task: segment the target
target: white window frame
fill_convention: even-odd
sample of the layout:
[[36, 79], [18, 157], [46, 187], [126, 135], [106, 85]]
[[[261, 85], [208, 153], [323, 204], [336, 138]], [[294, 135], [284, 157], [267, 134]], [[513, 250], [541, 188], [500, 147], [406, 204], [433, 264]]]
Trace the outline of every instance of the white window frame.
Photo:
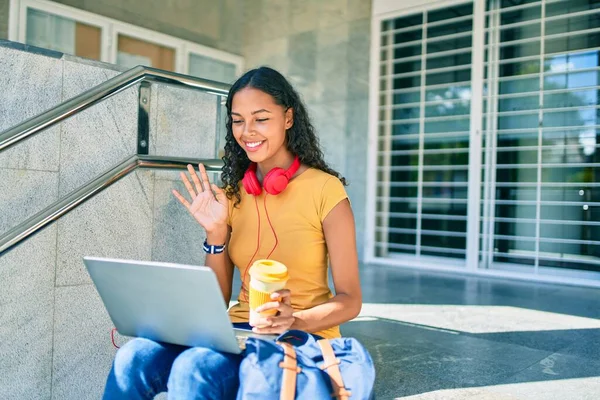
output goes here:
[[236, 75], [238, 76], [242, 75], [244, 66], [243, 57], [238, 56], [230, 53], [226, 53], [219, 50], [195, 43], [189, 42], [185, 42], [183, 49], [184, 65], [185, 67], [183, 71], [184, 75], [189, 73], [189, 61], [190, 55], [198, 55], [208, 57], [235, 65], [236, 67]]
[[119, 35], [125, 36], [145, 42], [173, 49], [175, 57], [174, 64], [176, 72], [183, 72], [185, 68], [185, 61], [183, 58], [183, 52], [181, 48], [183, 45], [182, 41], [168, 35], [153, 31], [133, 25], [124, 23], [113, 24], [111, 31], [111, 43], [113, 44], [110, 49], [109, 62], [115, 64], [117, 63], [118, 49], [118, 39]]
[[11, 0], [10, 4], [9, 23], [9, 40], [26, 43], [27, 23], [27, 9], [30, 8], [63, 17], [92, 26], [96, 27], [101, 29], [101, 61], [109, 62], [109, 56], [110, 40], [109, 33], [111, 28], [108, 20], [91, 13], [53, 2], [36, 0]]
[[[371, 33], [369, 108], [369, 132], [367, 170], [367, 194], [364, 253], [365, 262], [369, 263], [477, 275], [519, 279], [529, 281], [546, 282], [593, 287], [600, 287], [597, 273], [585, 271], [557, 270], [544, 274], [546, 268], [539, 268], [541, 273], [535, 274], [517, 266], [514, 270], [506, 269], [484, 269], [479, 266], [481, 207], [482, 161], [481, 157], [482, 147], [481, 137], [482, 131], [483, 107], [484, 62], [485, 0], [474, 0], [472, 53], [474, 58], [471, 79], [472, 94], [470, 124], [469, 167], [466, 262], [457, 263], [454, 259], [438, 257], [401, 257], [397, 256], [379, 257], [375, 256], [378, 154], [380, 77], [381, 25], [382, 21], [427, 11], [464, 4], [467, 0], [406, 0], [402, 2], [395, 0], [372, 0]], [[480, 101], [474, 100], [475, 95]]]
[[10, 0], [9, 19], [9, 40], [17, 42], [25, 43], [27, 28], [27, 9], [31, 8], [93, 26], [101, 29], [101, 57], [100, 61], [115, 64], [117, 59], [117, 46], [119, 34], [173, 49], [175, 53], [175, 73], [189, 74], [189, 58], [191, 53], [211, 58], [220, 61], [236, 65], [236, 74], [241, 76], [244, 66], [244, 58], [238, 55], [192, 42], [106, 17], [72, 7], [46, 0]]
[[[497, 148], [493, 139], [492, 145], [486, 148], [486, 157], [491, 160], [491, 164], [485, 165], [487, 177], [484, 188], [490, 192], [490, 204], [484, 203], [484, 216], [490, 219], [483, 224], [484, 230], [482, 237], [484, 243], [481, 250], [484, 266], [493, 264], [499, 276], [529, 277], [529, 280], [555, 282], [585, 286], [600, 287], [600, 272], [574, 269], [540, 266], [539, 261], [540, 257], [539, 250], [541, 240], [540, 231], [541, 218], [540, 214], [542, 185], [533, 183], [529, 186], [536, 188], [536, 214], [535, 218], [536, 234], [534, 242], [535, 247], [534, 266], [527, 266], [510, 262], [495, 262], [491, 251], [494, 239], [495, 201], [494, 193], [496, 186], [495, 176]], [[545, 28], [546, 17], [542, 6], [540, 18], [532, 21], [541, 22], [540, 41], [540, 54], [536, 56], [541, 66], [548, 55], [544, 50]], [[540, 70], [538, 74], [531, 74], [531, 78], [539, 74], [540, 86], [540, 91], [530, 93], [538, 96], [541, 105], [545, 94], [543, 89], [544, 72]], [[538, 182], [541, 182], [541, 149], [539, 145], [535, 148], [538, 153], [538, 161], [533, 165], [537, 170]], [[536, 7], [538, 3], [529, 3], [508, 8], [509, 10]], [[530, 111], [537, 114], [541, 121], [542, 115], [549, 109], [540, 108]], [[498, 111], [494, 109], [492, 123], [496, 123]], [[543, 128], [538, 126], [535, 130], [540, 138]], [[596, 13], [596, 10], [589, 10], [577, 15]], [[559, 0], [537, 0], [549, 4]], [[488, 77], [494, 76], [488, 63]], [[489, 102], [488, 107], [498, 107], [494, 102]], [[493, 96], [498, 96], [496, 89], [492, 89]], [[497, 53], [499, 48], [497, 43], [493, 47]], [[496, 76], [492, 80], [503, 79]], [[497, 41], [499, 32], [495, 31]], [[492, 128], [493, 131], [497, 132], [496, 128]], [[518, 62], [515, 58], [512, 62]], [[515, 187], [519, 184], [515, 182]]]
[[[455, 6], [471, 2], [477, 2], [482, 0], [426, 0], [412, 0], [400, 3], [388, 0], [374, 0], [371, 24], [370, 82], [369, 105], [368, 179], [367, 184], [366, 239], [364, 245], [365, 262], [374, 263], [390, 263], [394, 265], [409, 266], [438, 269], [442, 265], [453, 265], [446, 268], [476, 271], [478, 261], [479, 211], [479, 193], [473, 194], [473, 187], [479, 188], [481, 184], [481, 178], [480, 173], [470, 173], [476, 167], [469, 165], [469, 197], [467, 223], [467, 255], [468, 259], [464, 262], [440, 257], [422, 256], [418, 258], [408, 256], [405, 260], [380, 257], [375, 257], [375, 251], [377, 191], [379, 108], [379, 97], [380, 63], [379, 59], [382, 21], [436, 9]], [[472, 143], [475, 135], [479, 136], [479, 147], [481, 147], [480, 139], [481, 127], [476, 130], [476, 121], [482, 121], [481, 114], [477, 116], [470, 115], [470, 137]], [[474, 218], [477, 223], [470, 222], [472, 210], [476, 210]], [[472, 54], [477, 53], [475, 40], [472, 46]], [[470, 142], [469, 151], [471, 160], [477, 156], [472, 154]], [[481, 77], [483, 77], [483, 56], [481, 60]], [[481, 166], [481, 148], [479, 154], [479, 169]], [[471, 82], [472, 92], [474, 83], [472, 76]], [[480, 45], [483, 49], [483, 38]], [[483, 85], [482, 78], [479, 82]], [[481, 113], [481, 105], [478, 110]], [[473, 179], [480, 182], [471, 181]]]

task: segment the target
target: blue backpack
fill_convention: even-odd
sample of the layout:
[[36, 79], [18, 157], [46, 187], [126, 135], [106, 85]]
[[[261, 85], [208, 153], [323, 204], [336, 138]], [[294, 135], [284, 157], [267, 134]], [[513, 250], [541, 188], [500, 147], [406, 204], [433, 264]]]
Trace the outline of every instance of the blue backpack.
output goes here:
[[367, 400], [372, 399], [375, 371], [371, 357], [365, 348], [354, 338], [323, 339], [318, 341], [311, 335], [303, 331], [291, 330], [279, 336], [276, 341], [251, 337], [247, 339], [239, 374], [240, 384], [237, 400], [275, 400], [312, 399]]

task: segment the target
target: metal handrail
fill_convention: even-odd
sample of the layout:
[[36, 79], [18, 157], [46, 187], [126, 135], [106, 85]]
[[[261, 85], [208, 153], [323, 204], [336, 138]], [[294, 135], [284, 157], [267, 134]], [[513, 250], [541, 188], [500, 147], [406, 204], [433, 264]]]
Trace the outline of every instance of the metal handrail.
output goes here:
[[208, 172], [220, 172], [223, 164], [220, 159], [209, 159], [199, 160], [195, 159], [139, 155], [133, 155], [78, 189], [44, 209], [9, 231], [0, 236], [0, 256], [7, 252], [29, 237], [38, 233], [49, 224], [57, 220], [78, 206], [82, 204], [138, 168], [163, 169], [186, 169], [188, 164], [196, 165], [202, 162]]
[[217, 95], [227, 96], [230, 85], [222, 83], [161, 70], [148, 67], [138, 66], [118, 75], [83, 93], [68, 100], [53, 108], [0, 133], [0, 153], [21, 141], [70, 117], [142, 81], [151, 81], [173, 85], [186, 86]]
[[[108, 98], [140, 82], [147, 81], [189, 87], [220, 96], [227, 96], [231, 85], [147, 67], [138, 66], [114, 77], [91, 89], [13, 127], [0, 133], [0, 153], [22, 141]], [[137, 154], [128, 158], [96, 178], [36, 214], [0, 236], [0, 257], [26, 239], [39, 232], [45, 227], [138, 168], [173, 169], [186, 169], [188, 164], [196, 165], [203, 162], [208, 172], [219, 172], [222, 168], [222, 161], [217, 159], [198, 160], [186, 158], [165, 157]]]

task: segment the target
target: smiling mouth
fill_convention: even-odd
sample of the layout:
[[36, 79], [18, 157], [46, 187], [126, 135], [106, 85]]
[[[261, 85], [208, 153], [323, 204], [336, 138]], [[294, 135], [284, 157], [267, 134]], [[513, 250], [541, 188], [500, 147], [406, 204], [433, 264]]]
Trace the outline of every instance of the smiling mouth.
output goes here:
[[250, 151], [254, 151], [258, 149], [265, 141], [263, 139], [263, 141], [245, 142], [244, 143], [246, 148]]

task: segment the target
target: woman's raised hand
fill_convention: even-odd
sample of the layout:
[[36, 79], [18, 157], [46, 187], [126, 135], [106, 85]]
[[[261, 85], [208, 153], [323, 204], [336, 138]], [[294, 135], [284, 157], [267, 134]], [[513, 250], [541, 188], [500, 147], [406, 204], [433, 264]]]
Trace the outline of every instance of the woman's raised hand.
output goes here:
[[228, 212], [228, 200], [223, 190], [210, 182], [203, 164], [199, 164], [200, 178], [192, 166], [188, 164], [187, 168], [193, 182], [193, 186], [184, 171], [180, 173], [181, 178], [191, 198], [191, 203], [175, 189], [171, 190], [175, 196], [187, 209], [196, 220], [207, 232], [211, 232], [221, 228], [226, 227]]

